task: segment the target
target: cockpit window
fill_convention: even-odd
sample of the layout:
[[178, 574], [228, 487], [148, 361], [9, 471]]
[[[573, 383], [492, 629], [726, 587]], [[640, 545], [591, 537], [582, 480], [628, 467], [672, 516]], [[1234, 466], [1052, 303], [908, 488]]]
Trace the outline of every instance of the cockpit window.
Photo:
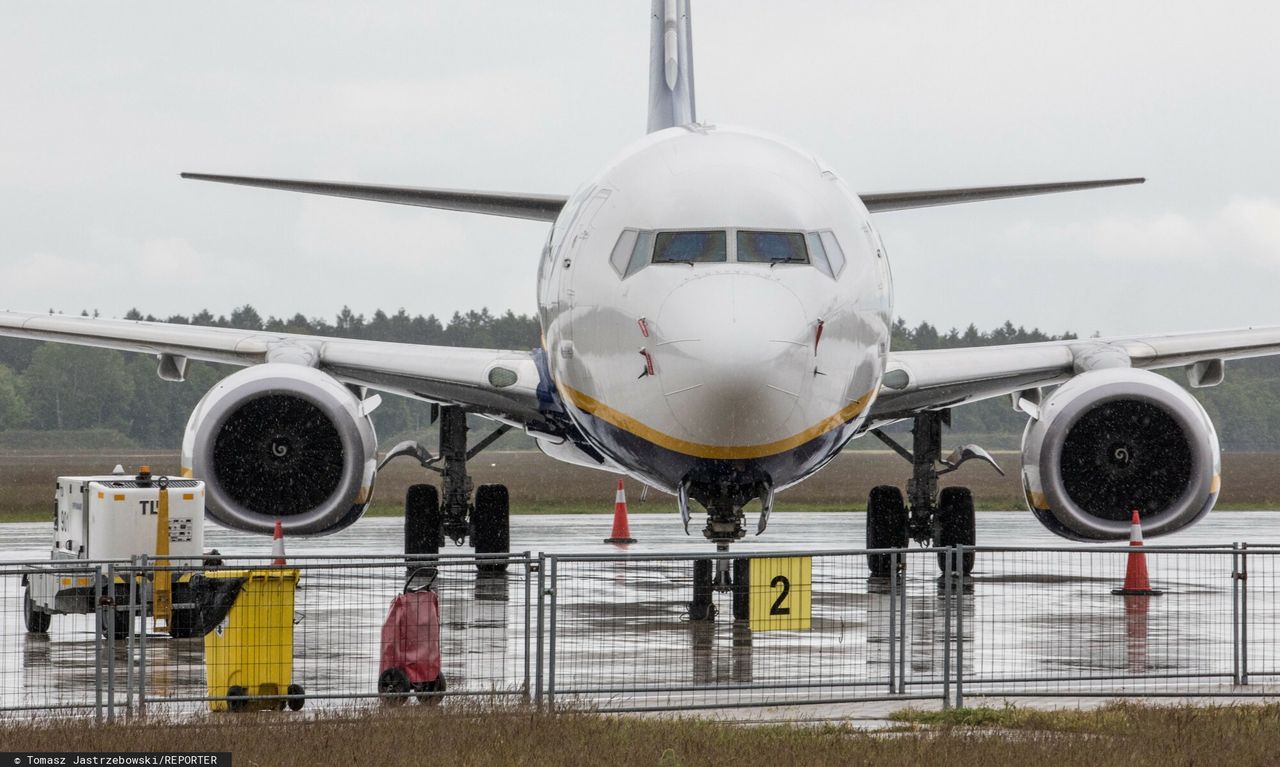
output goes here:
[[682, 231], [678, 232], [658, 232], [655, 237], [652, 262], [656, 264], [665, 263], [719, 263], [727, 261], [727, 240], [725, 231]]
[[833, 277], [839, 277], [845, 265], [846, 260], [842, 250], [832, 231], [821, 231], [820, 238], [831, 266]]
[[731, 260], [738, 263], [811, 265], [830, 278], [838, 278], [845, 265], [846, 259], [832, 232], [828, 230], [813, 232], [790, 232], [747, 230], [706, 230], [657, 232], [650, 230], [623, 229], [609, 257], [610, 265], [623, 280], [640, 271], [650, 264], [674, 264], [725, 263]]
[[815, 232], [809, 232], [805, 236], [811, 261], [814, 266], [828, 276], [833, 278], [836, 276], [832, 269], [830, 262], [827, 256], [819, 234]]
[[625, 277], [628, 271], [627, 267], [631, 259], [639, 233], [633, 229], [624, 229], [621, 234], [610, 257], [610, 264], [620, 277]]
[[800, 264], [809, 264], [809, 256], [803, 233], [753, 231], [739, 230], [736, 237], [737, 261], [741, 263]]
[[649, 263], [650, 255], [653, 251], [655, 235], [653, 231], [644, 231], [639, 233], [626, 272], [625, 276], [629, 276], [640, 270]]

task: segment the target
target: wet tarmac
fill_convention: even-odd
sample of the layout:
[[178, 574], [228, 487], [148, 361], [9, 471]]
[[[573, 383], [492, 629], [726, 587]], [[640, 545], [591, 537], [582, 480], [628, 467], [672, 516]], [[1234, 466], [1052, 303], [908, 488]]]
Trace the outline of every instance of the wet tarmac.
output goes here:
[[[694, 519], [686, 536], [677, 513], [632, 513], [628, 522], [637, 543], [623, 547], [602, 543], [610, 533], [612, 514], [586, 515], [515, 515], [511, 521], [511, 546], [513, 551], [598, 554], [703, 553], [713, 549], [701, 536], [699, 520]], [[865, 515], [861, 513], [820, 513], [776, 512], [763, 536], [750, 535], [733, 546], [733, 552], [859, 549], [865, 543]], [[1236, 541], [1280, 544], [1280, 512], [1254, 511], [1246, 512], [1215, 512], [1193, 528], [1148, 541], [1153, 545], [1172, 546], [1228, 545]], [[337, 535], [287, 540], [288, 552], [309, 555], [363, 554], [397, 554], [403, 551], [403, 521], [397, 518], [365, 518]], [[984, 546], [1058, 547], [1076, 545], [1049, 532], [1027, 512], [984, 512], [977, 515], [977, 541]], [[0, 524], [0, 562], [39, 560], [48, 558], [51, 530], [46, 523]], [[264, 555], [270, 551], [270, 540], [264, 536], [233, 531], [211, 524], [206, 529], [206, 545], [227, 554]], [[470, 553], [470, 547], [447, 547], [447, 553]], [[751, 518], [748, 526], [754, 531], [755, 519]]]
[[[939, 579], [935, 554], [912, 553], [901, 586], [868, 577], [862, 556], [816, 555], [812, 563], [812, 623], [804, 630], [757, 631], [732, 619], [731, 594], [716, 595], [720, 618], [707, 623], [688, 620], [690, 560], [574, 560], [572, 555], [701, 555], [711, 551], [696, 529], [686, 537], [675, 513], [631, 515], [631, 530], [639, 542], [624, 548], [602, 543], [610, 528], [611, 515], [517, 516], [512, 519], [512, 548], [565, 556], [557, 563], [554, 690], [557, 700], [581, 699], [602, 707], [703, 706], [848, 700], [889, 695], [941, 695], [943, 680], [963, 667], [967, 693], [1206, 694], [1249, 692], [1280, 677], [1280, 560], [1265, 552], [1248, 554], [1249, 579], [1232, 578], [1241, 558], [1224, 551], [1153, 552], [1147, 559], [1161, 597], [1125, 598], [1109, 593], [1123, 580], [1126, 556], [1115, 552], [983, 551], [959, 598]], [[307, 687], [308, 707], [369, 701], [376, 690], [380, 629], [388, 605], [401, 588], [404, 569], [394, 564], [367, 562], [305, 566], [297, 595], [292, 678]], [[536, 651], [536, 576], [517, 563], [503, 576], [480, 576], [471, 564], [441, 567], [437, 588], [441, 599], [443, 669], [453, 692], [522, 698], [531, 693], [538, 674]], [[96, 652], [106, 655], [88, 616], [55, 616], [49, 635], [28, 635], [22, 627], [20, 576], [12, 568], [0, 575], [0, 709], [38, 705], [93, 706], [108, 676], [94, 672]], [[147, 697], [154, 710], [198, 711], [207, 692], [202, 640], [175, 640], [153, 632], [146, 637]], [[776, 513], [766, 534], [735, 546], [733, 554], [836, 551], [858, 548], [864, 536], [863, 514]], [[1216, 512], [1196, 528], [1152, 542], [1177, 547], [1280, 542], [1280, 512]], [[341, 556], [400, 553], [402, 521], [368, 518], [338, 536], [286, 541], [289, 555]], [[979, 513], [978, 541], [990, 547], [1077, 547], [1045, 531], [1028, 513]], [[0, 558], [10, 563], [48, 558], [47, 524], [0, 525]], [[270, 540], [210, 526], [205, 541], [225, 554], [264, 556]], [[115, 652], [115, 701], [123, 705], [129, 683], [125, 642]], [[553, 674], [547, 653], [542, 675], [546, 691]], [[1248, 673], [1253, 688], [1231, 686]]]

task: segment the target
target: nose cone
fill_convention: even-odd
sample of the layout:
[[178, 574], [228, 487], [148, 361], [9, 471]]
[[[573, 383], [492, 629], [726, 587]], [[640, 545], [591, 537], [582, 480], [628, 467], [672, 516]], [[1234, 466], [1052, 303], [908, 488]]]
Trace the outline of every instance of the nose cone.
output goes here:
[[808, 378], [813, 375], [813, 327], [795, 293], [769, 276], [735, 273], [716, 273], [693, 276], [670, 293], [658, 315], [658, 337], [653, 348], [656, 372], [672, 415], [689, 442], [731, 448], [758, 447], [790, 437], [788, 420], [794, 414]]

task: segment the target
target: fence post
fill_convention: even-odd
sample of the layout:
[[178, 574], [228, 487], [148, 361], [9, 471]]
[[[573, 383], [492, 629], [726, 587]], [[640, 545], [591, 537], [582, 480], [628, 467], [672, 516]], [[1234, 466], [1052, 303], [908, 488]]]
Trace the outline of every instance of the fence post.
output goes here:
[[[137, 681], [138, 685], [138, 707], [140, 715], [146, 715], [146, 666], [147, 662], [146, 649], [147, 627], [147, 600], [144, 594], [140, 593], [138, 602], [139, 608], [139, 621], [130, 625], [138, 627], [137, 653], [138, 661]], [[140, 564], [142, 568], [142, 584], [147, 584], [148, 555], [142, 554], [140, 558]], [[156, 573], [152, 569], [152, 584]], [[149, 566], [154, 568], [154, 564]]]
[[1232, 562], [1231, 581], [1232, 603], [1232, 673], [1233, 685], [1241, 685], [1240, 627], [1240, 585], [1239, 552], [1240, 544], [1236, 541], [1232, 546]]
[[1248, 655], [1248, 587], [1247, 542], [1241, 544], [1240, 561], [1240, 574], [1239, 578], [1240, 588], [1240, 663], [1241, 667], [1240, 684], [1247, 686], [1249, 682]]
[[942, 704], [944, 710], [950, 708], [951, 658], [951, 593], [952, 579], [951, 575], [953, 564], [952, 555], [955, 549], [947, 548], [943, 557], [945, 564], [942, 577], [944, 594], [943, 598], [944, 610], [943, 665], [943, 681]]
[[896, 608], [898, 577], [899, 553], [895, 551], [891, 556], [891, 563], [889, 585], [889, 633], [888, 637], [889, 649], [889, 695], [897, 692], [896, 666], [897, 662], [896, 651], [896, 623], [897, 619]]
[[550, 614], [549, 618], [547, 700], [548, 709], [554, 712], [555, 708], [556, 658], [557, 602], [557, 559], [553, 556], [550, 560], [550, 569], [549, 608]]
[[93, 623], [91, 629], [94, 634], [95, 695], [95, 721], [100, 724], [103, 719], [103, 656], [102, 585], [103, 574], [101, 565], [97, 565], [94, 570]]
[[900, 693], [905, 694], [905, 685], [908, 654], [910, 650], [907, 628], [907, 592], [908, 588], [907, 571], [910, 559], [906, 550], [899, 552], [902, 564], [902, 570], [899, 576], [900, 587], [898, 597], [899, 601], [898, 618], [899, 649], [898, 684]]
[[98, 628], [99, 633], [104, 635], [107, 646], [107, 722], [112, 723], [115, 717], [114, 702], [115, 668], [115, 630], [116, 612], [115, 597], [116, 593], [115, 584], [115, 569], [114, 564], [108, 564], [106, 574], [107, 587], [109, 596], [104, 600], [100, 600], [99, 610], [103, 610], [106, 614], [101, 614], [101, 622]]
[[956, 546], [954, 554], [954, 560], [957, 583], [956, 590], [956, 655], [955, 674], [956, 678], [955, 687], [955, 708], [964, 708], [964, 702], [963, 692], [964, 660], [964, 546]]
[[545, 585], [546, 565], [545, 555], [540, 552], [537, 565], [538, 577], [537, 581], [536, 640], [534, 699], [535, 706], [541, 708], [543, 696], [544, 640], [545, 626], [545, 609], [546, 589]]
[[134, 619], [135, 613], [136, 573], [135, 566], [136, 558], [131, 558], [130, 566], [126, 569], [127, 591], [128, 592], [126, 618], [126, 672], [125, 676], [126, 698], [125, 704], [126, 716], [131, 716], [133, 708], [135, 665], [134, 647], [136, 623]]
[[530, 634], [531, 630], [531, 604], [530, 606], [532, 568], [529, 550], [522, 553], [524, 560], [524, 618], [523, 635], [524, 639], [523, 646], [524, 669], [523, 685], [524, 699], [526, 703], [530, 701], [531, 697], [530, 683], [531, 679], [531, 662], [530, 658], [531, 642]]

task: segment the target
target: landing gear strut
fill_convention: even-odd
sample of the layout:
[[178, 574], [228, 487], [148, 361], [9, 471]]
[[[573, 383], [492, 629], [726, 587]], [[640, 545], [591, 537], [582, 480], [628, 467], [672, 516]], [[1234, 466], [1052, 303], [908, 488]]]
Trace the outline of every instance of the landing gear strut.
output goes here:
[[[694, 561], [692, 601], [688, 605], [690, 621], [714, 620], [717, 612], [713, 599], [714, 592], [732, 593], [733, 616], [735, 620], [749, 620], [749, 559], [718, 558], [714, 560], [698, 560]], [[745, 515], [742, 502], [727, 495], [712, 501], [707, 505], [708, 517], [703, 533], [706, 538], [716, 544], [717, 554], [727, 554], [730, 543], [745, 536]], [[764, 501], [766, 510], [772, 501], [771, 496]]]
[[[868, 504], [867, 525], [867, 545], [868, 549], [906, 548], [909, 538], [924, 546], [949, 547], [958, 545], [971, 546], [976, 543], [976, 535], [973, 498], [970, 490], [962, 487], [950, 487], [938, 492], [938, 476], [957, 470], [965, 461], [976, 458], [990, 464], [1003, 476], [1004, 473], [988, 453], [977, 445], [963, 445], [944, 458], [942, 454], [942, 427], [950, 424], [950, 410], [920, 412], [914, 416], [912, 447], [910, 452], [880, 430], [872, 430], [875, 436], [912, 464], [912, 476], [907, 484], [906, 501], [899, 487], [885, 485], [872, 488]], [[868, 555], [869, 570], [874, 577], [888, 577], [891, 566], [891, 555]], [[974, 556], [970, 550], [963, 557], [963, 572], [967, 575], [973, 570]], [[938, 554], [939, 566], [946, 573], [946, 554]]]
[[[750, 617], [750, 559], [696, 559], [693, 564], [693, 585], [692, 600], [688, 606], [689, 621], [712, 621], [718, 613], [712, 598], [716, 592], [731, 593], [733, 617], [734, 621], [748, 621]], [[720, 547], [720, 552], [727, 551], [727, 545]]]
[[[502, 424], [468, 450], [466, 414], [460, 407], [442, 406], [438, 408], [440, 428], [439, 454], [433, 457], [426, 448], [412, 441], [399, 444], [389, 452], [380, 465], [379, 470], [392, 459], [405, 455], [415, 456], [424, 468], [442, 475], [440, 492], [433, 485], [412, 485], [407, 492], [405, 506], [405, 552], [407, 556], [438, 554], [445, 537], [460, 546], [469, 537], [477, 554], [506, 554], [509, 550], [509, 493], [504, 485], [488, 484], [475, 488], [467, 470], [467, 462], [511, 429]], [[501, 572], [507, 569], [507, 563], [479, 561], [476, 567], [482, 572]]]

